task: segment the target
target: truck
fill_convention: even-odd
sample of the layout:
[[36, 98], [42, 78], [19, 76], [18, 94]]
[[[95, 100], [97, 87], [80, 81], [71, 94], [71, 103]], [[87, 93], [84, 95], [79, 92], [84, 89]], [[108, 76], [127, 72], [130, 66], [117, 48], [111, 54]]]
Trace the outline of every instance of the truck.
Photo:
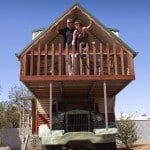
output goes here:
[[[16, 55], [20, 62], [20, 81], [32, 92], [33, 96], [31, 99], [32, 105], [32, 134], [36, 134], [40, 138], [41, 144], [43, 149], [57, 150], [61, 149], [82, 150], [116, 150], [116, 141], [117, 129], [115, 121], [115, 109], [116, 95], [132, 81], [135, 79], [134, 66], [134, 58], [138, 54], [119, 38], [117, 29], [108, 28], [98, 20], [96, 19], [78, 3], [76, 3], [66, 12], [47, 28], [40, 29], [32, 31], [33, 39], [21, 52]], [[84, 26], [86, 26], [91, 19], [94, 23], [90, 29], [92, 35], [89, 39], [90, 48], [89, 46], [85, 52], [81, 47], [77, 52], [74, 46], [71, 51], [70, 49], [64, 47], [63, 37], [55, 32], [56, 24], [62, 27], [65, 27], [67, 18], [72, 18], [75, 20], [82, 20]], [[71, 76], [68, 71], [68, 61], [71, 54], [72, 56], [72, 72]], [[83, 63], [82, 56], [84, 55], [86, 59], [83, 67]], [[78, 67], [78, 72], [75, 71]], [[86, 72], [83, 75], [83, 70]], [[95, 42], [93, 43], [93, 38]]]

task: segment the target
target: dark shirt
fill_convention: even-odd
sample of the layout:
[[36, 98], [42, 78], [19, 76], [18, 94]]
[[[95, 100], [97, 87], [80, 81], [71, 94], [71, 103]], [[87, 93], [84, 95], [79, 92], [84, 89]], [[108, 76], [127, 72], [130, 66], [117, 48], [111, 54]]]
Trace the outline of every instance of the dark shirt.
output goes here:
[[61, 29], [59, 30], [59, 34], [61, 34], [63, 36], [64, 40], [64, 49], [67, 42], [68, 46], [68, 49], [72, 49], [72, 45], [73, 35], [74, 29], [64, 28], [65, 29]]

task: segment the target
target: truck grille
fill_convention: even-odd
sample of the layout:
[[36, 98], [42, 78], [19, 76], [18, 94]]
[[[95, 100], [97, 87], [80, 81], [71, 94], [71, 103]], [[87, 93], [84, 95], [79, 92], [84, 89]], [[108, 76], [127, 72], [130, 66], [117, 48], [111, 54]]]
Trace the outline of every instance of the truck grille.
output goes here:
[[66, 115], [66, 132], [75, 132], [86, 131], [90, 131], [90, 117], [89, 113], [84, 113], [86, 114], [70, 114]]

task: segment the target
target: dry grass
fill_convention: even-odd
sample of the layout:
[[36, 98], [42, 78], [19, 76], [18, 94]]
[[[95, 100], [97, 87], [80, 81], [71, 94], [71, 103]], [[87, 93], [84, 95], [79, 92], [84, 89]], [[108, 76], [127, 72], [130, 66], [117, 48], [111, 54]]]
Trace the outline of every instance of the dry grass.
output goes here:
[[[150, 143], [148, 143], [138, 144], [140, 143], [136, 144], [130, 149], [133, 150], [150, 150]], [[123, 145], [119, 145], [117, 146], [118, 150], [126, 150], [125, 146]]]

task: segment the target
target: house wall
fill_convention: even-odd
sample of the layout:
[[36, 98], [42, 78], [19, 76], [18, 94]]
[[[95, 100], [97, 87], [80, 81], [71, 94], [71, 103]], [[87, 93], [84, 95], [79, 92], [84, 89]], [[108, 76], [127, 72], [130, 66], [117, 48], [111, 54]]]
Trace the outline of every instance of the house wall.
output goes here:
[[[50, 126], [49, 114], [50, 110], [49, 112], [50, 104], [49, 99], [38, 99], [37, 102], [37, 132], [38, 130], [40, 125], [43, 124], [47, 124], [47, 126]], [[108, 111], [108, 119], [110, 122], [114, 122], [115, 120], [114, 107], [115, 99], [114, 97], [112, 98], [107, 98], [107, 102], [108, 106], [107, 105]], [[104, 103], [104, 99], [102, 98], [98, 98], [94, 100], [96, 105], [97, 105], [99, 110], [98, 111], [105, 116]], [[81, 103], [82, 97], [80, 101], [79, 99], [79, 105], [77, 106], [73, 103], [69, 105], [59, 106], [62, 110], [62, 107], [66, 107], [64, 108], [69, 109], [77, 107], [81, 109], [83, 108], [84, 109], [82, 105], [84, 104], [85, 106], [84, 99]], [[56, 104], [56, 102], [60, 99], [53, 99], [53, 104]], [[67, 103], [68, 103], [67, 101], [71, 101], [71, 99], [66, 99], [66, 104]], [[56, 110], [56, 106], [54, 105], [53, 106], [53, 110]], [[93, 104], [89, 103], [89, 105], [91, 105]], [[89, 109], [92, 109], [91, 106], [90, 107]], [[87, 105], [87, 102], [86, 103]], [[80, 105], [82, 106], [79, 106]], [[94, 105], [93, 106], [94, 108]]]

